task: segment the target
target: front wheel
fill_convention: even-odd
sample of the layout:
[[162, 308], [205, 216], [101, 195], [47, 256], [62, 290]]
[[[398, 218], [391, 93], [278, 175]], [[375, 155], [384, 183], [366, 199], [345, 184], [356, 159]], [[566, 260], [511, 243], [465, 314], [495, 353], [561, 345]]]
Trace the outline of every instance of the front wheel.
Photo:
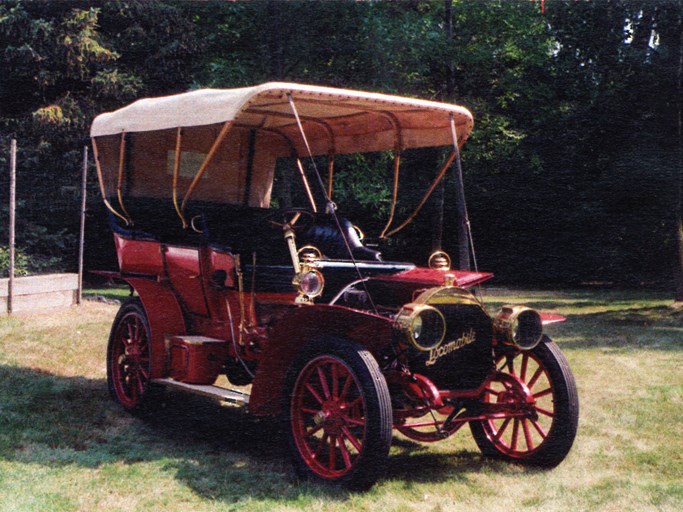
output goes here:
[[288, 401], [288, 431], [294, 463], [298, 476], [357, 490], [366, 489], [373, 485], [385, 463], [391, 442], [392, 424], [391, 402], [386, 382], [373, 356], [361, 346], [342, 340], [326, 340], [299, 358], [290, 370], [288, 389], [292, 391]]
[[575, 381], [565, 357], [555, 343], [546, 339], [533, 349], [525, 352], [503, 351], [496, 358], [498, 372], [496, 377], [492, 378], [481, 398], [484, 411], [487, 406], [502, 407], [508, 414], [488, 413], [489, 418], [469, 423], [475, 441], [483, 454], [543, 467], [554, 467], [564, 459], [570, 450], [577, 432], [579, 405]]

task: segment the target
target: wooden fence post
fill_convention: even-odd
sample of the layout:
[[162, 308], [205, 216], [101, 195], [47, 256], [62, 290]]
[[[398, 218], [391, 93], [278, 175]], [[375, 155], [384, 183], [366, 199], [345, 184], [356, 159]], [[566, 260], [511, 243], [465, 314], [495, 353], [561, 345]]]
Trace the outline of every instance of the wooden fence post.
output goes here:
[[9, 218], [9, 270], [7, 308], [8, 315], [12, 315], [13, 305], [13, 290], [15, 267], [15, 220], [16, 198], [16, 156], [17, 148], [16, 139], [12, 139], [10, 151], [10, 177]]
[[87, 176], [88, 154], [88, 147], [84, 145], [83, 152], [82, 187], [81, 190], [82, 191], [80, 226], [79, 251], [78, 268], [78, 279], [77, 304], [80, 305], [82, 300], [83, 278], [84, 245], [85, 222], [87, 191]]

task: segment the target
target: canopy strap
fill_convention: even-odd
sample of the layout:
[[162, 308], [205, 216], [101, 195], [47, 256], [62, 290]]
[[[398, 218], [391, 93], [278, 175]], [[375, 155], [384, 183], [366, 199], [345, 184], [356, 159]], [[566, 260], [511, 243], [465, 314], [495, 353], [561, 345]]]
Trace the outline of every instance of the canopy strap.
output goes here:
[[328, 183], [327, 194], [331, 201], [333, 194], [333, 187], [334, 165], [334, 151], [331, 151], [328, 157]]
[[127, 218], [126, 222], [128, 226], [133, 223], [131, 216], [127, 211], [124, 205], [122, 191], [125, 165], [126, 143], [126, 132], [122, 132], [120, 140], [119, 161], [117, 187], [117, 196], [120, 207], [123, 213]]
[[444, 176], [449, 167], [456, 157], [457, 153], [453, 151], [432, 183], [424, 196], [412, 214], [401, 224], [392, 230], [385, 234], [382, 238], [386, 239], [400, 231], [413, 221], [435, 189], [438, 184]]
[[389, 218], [379, 237], [380, 239], [384, 239], [387, 237], [386, 233], [393, 222], [398, 196], [400, 161], [401, 156], [400, 147], [397, 147], [394, 159], [393, 187], [392, 192], [392, 200]]
[[178, 127], [177, 132], [173, 173], [172, 192], [173, 203], [176, 211], [182, 222], [183, 229], [186, 229], [188, 225], [181, 209], [178, 203], [178, 198], [177, 189], [180, 165], [181, 161], [182, 127]]
[[229, 131], [232, 125], [230, 121], [224, 122], [224, 124], [208, 153], [185, 194], [180, 209], [181, 213], [181, 217], [183, 219], [188, 200], [204, 174], [215, 155], [220, 145]]
[[114, 208], [108, 200], [105, 188], [103, 176], [96, 139], [93, 136], [92, 142], [96, 167], [100, 189], [102, 195], [103, 201], [107, 209], [113, 214], [117, 217], [124, 221], [126, 225], [130, 225], [130, 221], [123, 215], [114, 209]]
[[326, 212], [331, 215], [344, 242], [345, 247], [363, 287], [374, 313], [378, 315], [378, 310], [373, 300], [365, 281], [366, 279], [362, 274], [358, 266], [352, 250], [337, 215], [335, 206], [328, 194], [319, 171], [315, 162], [311, 148], [308, 141], [296, 107], [293, 100], [291, 93], [287, 94], [289, 103], [295, 118], [298, 128], [312, 164], [313, 169], [319, 185], [326, 202]]

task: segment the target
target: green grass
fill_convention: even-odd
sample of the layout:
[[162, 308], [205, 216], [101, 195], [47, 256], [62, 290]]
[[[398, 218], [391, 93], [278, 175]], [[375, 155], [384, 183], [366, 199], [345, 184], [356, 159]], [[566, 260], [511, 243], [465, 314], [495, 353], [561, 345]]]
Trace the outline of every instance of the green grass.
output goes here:
[[[541, 510], [676, 511], [683, 509], [683, 447], [680, 440], [683, 421], [683, 312], [670, 310], [668, 296], [656, 293], [575, 291], [511, 292], [494, 288], [484, 294], [492, 312], [503, 303], [523, 303], [568, 316], [567, 322], [550, 326], [549, 333], [560, 344], [576, 376], [581, 402], [579, 433], [571, 454], [559, 467], [546, 472], [482, 458], [466, 428], [441, 444], [419, 445], [396, 434], [384, 478], [368, 493], [352, 494], [295, 481], [281, 432], [275, 424], [193, 397], [177, 397], [147, 418], [129, 416], [110, 400], [106, 389], [105, 358], [107, 335], [117, 306], [92, 301], [62, 312], [0, 318], [0, 511], [213, 511], [246, 510], [377, 511]], [[128, 291], [105, 289], [86, 293], [122, 300]]]

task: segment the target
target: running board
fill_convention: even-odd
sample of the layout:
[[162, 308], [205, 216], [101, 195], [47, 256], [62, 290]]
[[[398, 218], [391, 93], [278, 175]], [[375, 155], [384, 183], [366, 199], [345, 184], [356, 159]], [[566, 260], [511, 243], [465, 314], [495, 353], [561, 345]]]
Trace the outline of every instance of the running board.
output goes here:
[[201, 385], [184, 383], [168, 378], [152, 379], [152, 384], [158, 384], [184, 391], [209, 397], [238, 406], [243, 406], [248, 404], [250, 395], [245, 393], [213, 385]]

